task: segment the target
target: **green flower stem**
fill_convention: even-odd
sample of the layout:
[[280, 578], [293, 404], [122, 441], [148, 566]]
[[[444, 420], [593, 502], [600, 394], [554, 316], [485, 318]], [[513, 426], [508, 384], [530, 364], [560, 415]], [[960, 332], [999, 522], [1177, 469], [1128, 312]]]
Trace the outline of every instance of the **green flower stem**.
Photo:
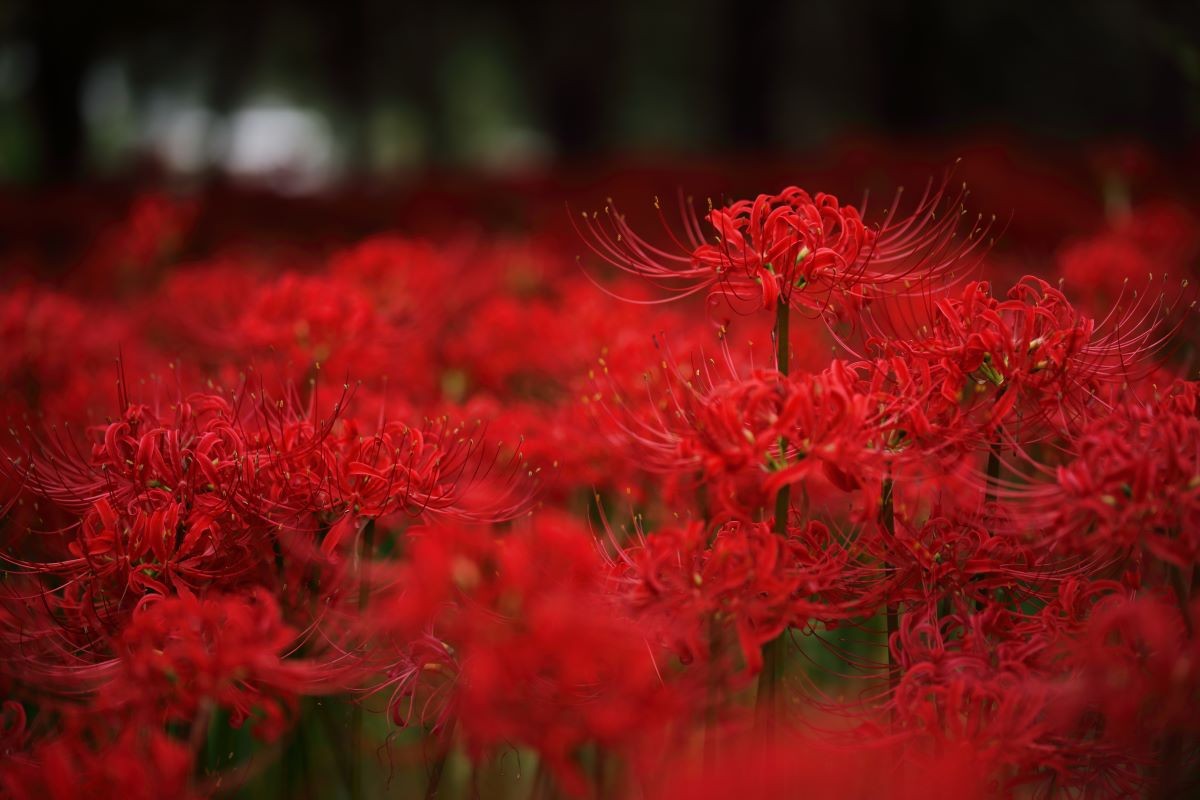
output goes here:
[[[361, 701], [354, 704], [351, 714], [351, 733], [354, 743], [351, 764], [351, 787], [350, 795], [353, 800], [359, 800], [364, 797], [363, 788], [363, 760], [367, 737], [365, 732], [363, 706]], [[360, 584], [359, 593], [359, 613], [364, 613], [368, 603], [370, 591], [366, 578], [367, 566], [374, 553], [374, 545], [376, 521], [372, 518], [367, 521], [361, 534], [359, 551], [358, 568]]]
[[[756, 701], [756, 725], [763, 731], [772, 731], [779, 702], [779, 688], [782, 681], [786, 651], [786, 629], [777, 637], [763, 646], [762, 653], [763, 665], [759, 680]], [[782, 302], [777, 306], [775, 324], [775, 340], [778, 372], [784, 377], [788, 374], [790, 354], [789, 349], [789, 307]], [[790, 505], [790, 486], [785, 484], [779, 491], [776, 497], [774, 517], [774, 532], [786, 538]], [[786, 466], [786, 444], [781, 438], [779, 459]]]

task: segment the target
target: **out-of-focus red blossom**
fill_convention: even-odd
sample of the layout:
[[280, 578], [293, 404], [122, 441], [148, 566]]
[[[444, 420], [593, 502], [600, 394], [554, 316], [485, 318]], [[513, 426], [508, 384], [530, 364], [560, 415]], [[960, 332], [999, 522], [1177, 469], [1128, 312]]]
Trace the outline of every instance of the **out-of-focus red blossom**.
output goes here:
[[315, 693], [330, 685], [336, 669], [313, 661], [286, 657], [296, 645], [298, 633], [283, 622], [277, 600], [267, 591], [257, 590], [241, 595], [209, 595], [199, 598], [189, 592], [173, 597], [151, 597], [143, 602], [121, 634], [116, 649], [120, 664], [111, 681], [102, 687], [99, 704], [153, 725], [194, 720], [204, 708], [218, 707], [227, 711], [234, 728], [250, 719], [256, 735], [270, 742], [278, 738], [291, 722], [299, 695]]
[[[366, 622], [401, 645], [387, 676], [393, 720], [403, 723], [422, 717], [446, 731], [454, 724], [471, 754], [478, 759], [509, 743], [520, 742], [537, 750], [570, 792], [583, 795], [586, 785], [572, 754], [589, 740], [636, 757], [638, 744], [650, 740], [677, 709], [675, 693], [664, 681], [659, 655], [618, 601], [604, 591], [602, 560], [594, 542], [578, 524], [564, 517], [535, 517], [529, 529], [498, 537], [483, 529], [432, 527], [412, 536], [411, 554], [387, 592], [372, 598], [373, 615]], [[371, 658], [388, 658], [387, 646]]]
[[1023, 644], [999, 633], [1012, 624], [998, 606], [987, 606], [976, 619], [937, 619], [921, 614], [906, 614], [891, 650], [900, 657], [900, 677], [889, 700], [895, 727], [910, 734], [930, 737], [936, 750], [968, 749], [984, 775], [1003, 773], [1010, 788], [1026, 784], [1043, 785], [1071, 772], [1071, 748], [1047, 721], [1047, 711], [1053, 707], [1054, 694], [1028, 667], [1027, 659], [1046, 646], [1040, 638]]
[[[548, 391], [572, 392], [591, 367], [597, 366], [640, 373], [646, 362], [656, 358], [652, 338], [646, 335], [647, 330], [671, 330], [686, 347], [716, 341], [716, 330], [706, 321], [689, 320], [679, 313], [624, 304], [611, 307], [595, 301], [596, 288], [589, 281], [575, 277], [558, 280], [553, 288], [530, 296], [503, 294], [485, 300], [474, 312], [474, 324], [452, 332], [446, 355], [485, 390], [541, 396]], [[534, 346], [544, 341], [555, 342], [553, 347]]]
[[[1139, 753], [1147, 760], [1153, 760], [1153, 747], [1169, 734], [1191, 734], [1200, 730], [1194, 710], [1200, 698], [1200, 643], [1188, 633], [1191, 625], [1176, 603], [1156, 597], [1131, 598], [1121, 593], [1104, 598], [1095, 608], [1078, 636], [1059, 642], [1057, 654], [1067, 671], [1062, 700], [1054, 712], [1066, 724], [1078, 724], [1098, 714], [1103, 721], [1099, 735], [1124, 749]], [[1194, 603], [1186, 611], [1193, 620], [1199, 608]]]
[[329, 259], [329, 271], [332, 277], [359, 290], [369, 297], [383, 318], [394, 324], [410, 325], [421, 331], [444, 323], [436, 304], [455, 298], [457, 302], [464, 303], [468, 300], [459, 292], [463, 287], [455, 278], [464, 272], [474, 249], [463, 242], [441, 247], [430, 242], [408, 239], [396, 236], [377, 236], [333, 253]]
[[700, 658], [702, 664], [721, 657], [723, 643], [738, 643], [747, 673], [756, 674], [762, 666], [761, 647], [788, 627], [805, 627], [814, 619], [832, 627], [856, 612], [861, 601], [861, 575], [844, 545], [823, 523], [813, 521], [803, 526], [790, 527], [787, 536], [778, 536], [766, 524], [730, 522], [718, 529], [710, 545], [703, 526], [698, 523], [660, 530], [624, 550], [614, 564], [615, 578], [647, 630], [657, 630], [685, 664]]
[[464, 418], [483, 420], [490, 435], [498, 441], [514, 447], [518, 443], [530, 468], [539, 470], [540, 489], [539, 498], [546, 503], [566, 502], [581, 495], [581, 487], [589, 487], [588, 498], [594, 491], [626, 496], [630, 502], [642, 502], [646, 497], [647, 477], [621, 453], [615, 451], [604, 438], [596, 435], [590, 401], [547, 405], [543, 401], [503, 402], [497, 396], [477, 395], [460, 410]]
[[1068, 291], [1097, 313], [1127, 294], [1153, 286], [1155, 276], [1167, 275], [1180, 279], [1195, 278], [1193, 261], [1200, 247], [1200, 227], [1187, 211], [1178, 205], [1159, 204], [1139, 207], [1112, 220], [1104, 229], [1092, 236], [1071, 242], [1057, 256], [1058, 268]]
[[1193, 702], [1197, 690], [1193, 646], [1179, 613], [1159, 600], [1129, 600], [1127, 590], [1113, 581], [1086, 581], [1073, 576], [1060, 585], [1058, 594], [1030, 617], [992, 602], [938, 618], [930, 612], [905, 615], [891, 646], [903, 668], [890, 702], [893, 724], [944, 745], [968, 745], [977, 759], [995, 769], [1009, 791], [1025, 787], [1039, 796], [1071, 790], [1099, 797], [1134, 796], [1146, 786], [1146, 767], [1161, 762], [1157, 750], [1169, 735], [1191, 732], [1193, 725], [1176, 703]]
[[1074, 458], [1057, 469], [1057, 491], [1046, 495], [1056, 506], [1050, 532], [1067, 546], [1078, 551], [1107, 553], [1143, 549], [1156, 558], [1179, 569], [1189, 569], [1200, 560], [1200, 421], [1196, 414], [1195, 384], [1181, 384], [1151, 402], [1126, 401], [1086, 428], [1074, 445]]
[[1046, 645], [1040, 640], [1018, 641], [1003, 635], [1014, 624], [1007, 611], [993, 604], [971, 618], [949, 616], [941, 619], [917, 613], [905, 615], [892, 646], [902, 665], [902, 676], [891, 701], [898, 726], [925, 731], [937, 741], [968, 742], [991, 763], [1006, 763], [1026, 770], [1040, 767], [1045, 741], [1051, 735], [1042, 721], [1050, 701], [1048, 689], [1032, 681], [1027, 659]]
[[117, 310], [91, 304], [80, 298], [43, 287], [23, 286], [10, 291], [0, 292], [0, 412], [9, 418], [37, 417], [74, 424], [85, 423], [95, 418], [112, 397], [113, 373], [112, 364], [120, 348], [124, 349], [130, 361], [145, 361], [140, 342], [130, 341], [136, 330], [127, 316]]
[[16, 757], [7, 757], [0, 764], [0, 788], [4, 796], [18, 800], [73, 800], [82, 797], [154, 800], [165, 797], [189, 799], [205, 796], [192, 784], [193, 758], [187, 745], [154, 728], [135, 725], [110, 726], [90, 724], [72, 719], [61, 733], [36, 745], [29, 753]]
[[79, 269], [80, 276], [91, 285], [113, 287], [128, 287], [143, 282], [182, 246], [194, 223], [198, 210], [192, 201], [173, 198], [164, 193], [148, 192], [135, 197], [130, 204], [125, 217], [119, 224], [107, 229], [92, 245]]
[[920, 741], [880, 738], [877, 733], [866, 733], [854, 743], [839, 744], [835, 740], [810, 734], [790, 734], [777, 741], [747, 741], [722, 750], [717, 764], [704, 763], [698, 758], [681, 758], [650, 778], [650, 797], [656, 800], [724, 800], [731, 797], [760, 800], [797, 796], [819, 800], [874, 800], [880, 796], [908, 800], [924, 800], [928, 798], [960, 798], [964, 800], [982, 800], [996, 795], [982, 755], [967, 746], [951, 746], [938, 749], [924, 747]]

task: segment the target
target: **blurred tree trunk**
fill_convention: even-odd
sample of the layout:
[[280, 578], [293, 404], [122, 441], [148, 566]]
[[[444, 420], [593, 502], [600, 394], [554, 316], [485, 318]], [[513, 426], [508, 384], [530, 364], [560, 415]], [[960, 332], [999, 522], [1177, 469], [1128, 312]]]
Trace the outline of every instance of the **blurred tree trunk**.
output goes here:
[[523, 82], [550, 138], [558, 149], [558, 155], [568, 160], [576, 160], [597, 154], [606, 148], [611, 130], [611, 67], [619, 46], [613, 10], [602, 5], [578, 5], [543, 0], [518, 5], [514, 9], [517, 52], [523, 71]]
[[86, 158], [86, 134], [82, 110], [82, 92], [86, 73], [92, 58], [98, 20], [86, 4], [73, 5], [68, 9], [48, 3], [32, 3], [29, 9], [30, 36], [36, 61], [32, 90], [32, 104], [37, 126], [40, 175], [43, 181], [63, 183], [78, 179], [82, 174]]

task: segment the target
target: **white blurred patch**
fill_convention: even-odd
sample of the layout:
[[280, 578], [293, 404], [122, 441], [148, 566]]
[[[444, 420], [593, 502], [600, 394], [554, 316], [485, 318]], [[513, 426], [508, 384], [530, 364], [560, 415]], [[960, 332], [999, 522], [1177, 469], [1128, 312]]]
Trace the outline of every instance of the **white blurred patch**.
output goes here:
[[202, 171], [209, 166], [211, 153], [210, 138], [217, 125], [216, 116], [206, 108], [196, 104], [159, 99], [152, 102], [145, 116], [142, 134], [144, 146], [152, 152], [170, 172], [192, 174]]
[[333, 131], [325, 116], [311, 109], [281, 104], [249, 105], [233, 113], [226, 123], [219, 149], [221, 166], [234, 176], [265, 183], [280, 191], [298, 193], [317, 191], [329, 185], [337, 176], [339, 168]]

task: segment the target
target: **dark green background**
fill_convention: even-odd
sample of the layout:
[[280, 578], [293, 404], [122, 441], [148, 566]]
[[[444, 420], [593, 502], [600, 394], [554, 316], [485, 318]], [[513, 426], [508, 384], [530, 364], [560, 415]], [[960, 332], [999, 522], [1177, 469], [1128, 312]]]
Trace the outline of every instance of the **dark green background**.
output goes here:
[[[495, 143], [518, 132], [518, 148], [552, 164], [622, 153], [792, 153], [812, 150], [843, 136], [948, 137], [983, 131], [1056, 140], [1124, 138], [1145, 142], [1164, 152], [1189, 146], [1200, 129], [1200, 3], [1105, 2], [833, 2], [616, 0], [608, 3], [529, 2], [507, 5], [476, 2], [214, 0], [192, 3], [126, 0], [104, 3], [10, 0], [0, 3], [0, 180], [32, 183], [124, 174], [138, 167], [144, 113], [161, 95], [186, 96], [219, 118], [260, 95], [318, 111], [329, 123], [343, 174], [487, 163], [512, 151]], [[88, 108], [83, 96], [105, 71], [123, 74], [129, 89], [121, 110]]]

